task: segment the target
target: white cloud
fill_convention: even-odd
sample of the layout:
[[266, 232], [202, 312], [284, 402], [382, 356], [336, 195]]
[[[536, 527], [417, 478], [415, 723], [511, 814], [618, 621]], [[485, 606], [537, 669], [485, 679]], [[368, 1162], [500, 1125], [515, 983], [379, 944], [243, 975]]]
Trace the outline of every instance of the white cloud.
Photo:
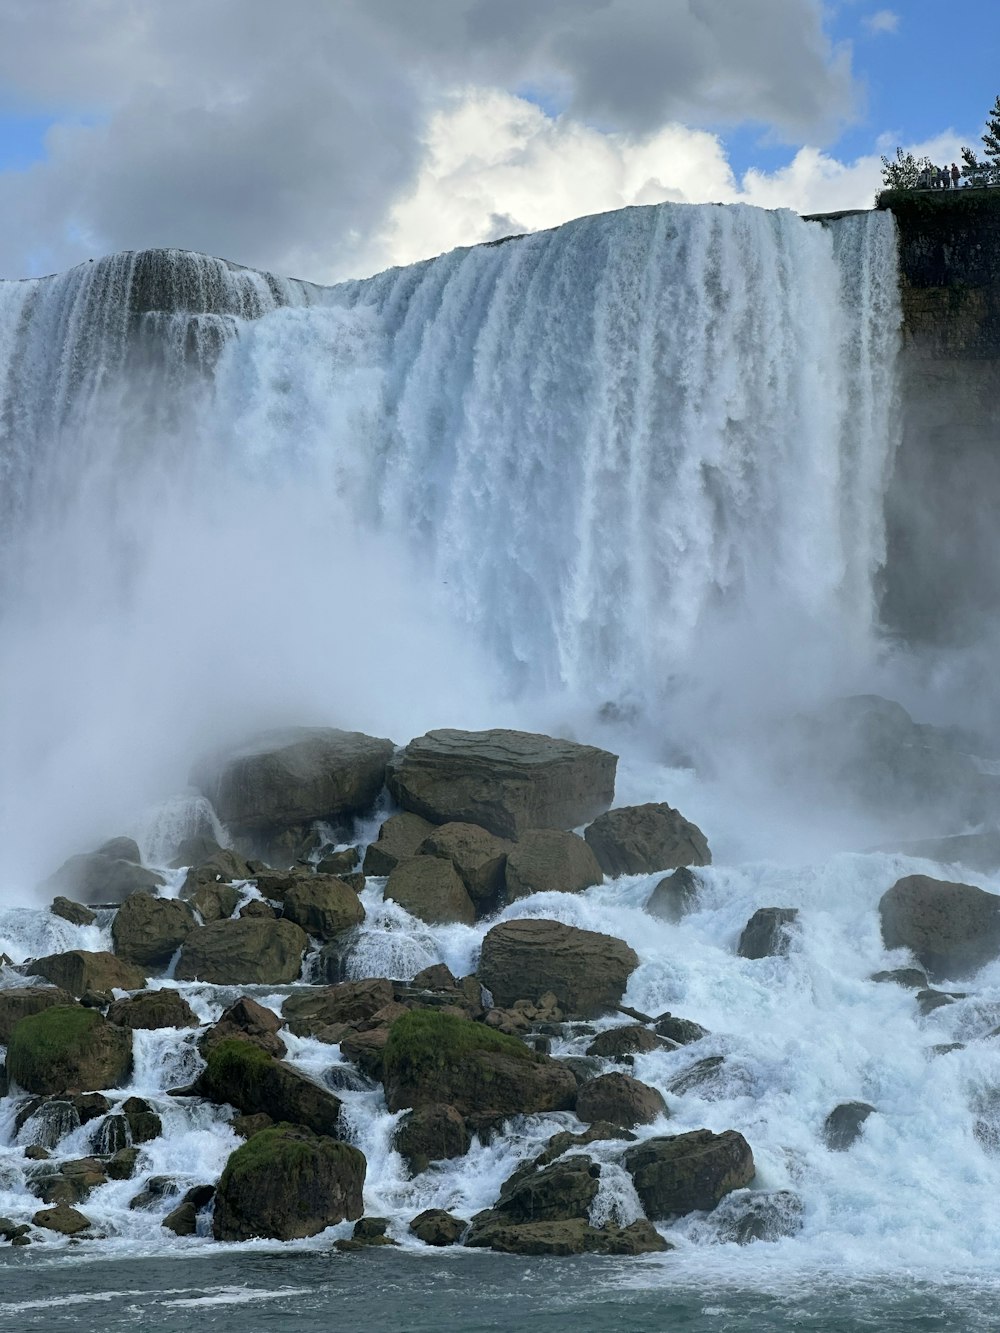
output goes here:
[[884, 9], [862, 18], [862, 25], [871, 35], [888, 34], [894, 34], [899, 30], [900, 22], [900, 15], [892, 10]]

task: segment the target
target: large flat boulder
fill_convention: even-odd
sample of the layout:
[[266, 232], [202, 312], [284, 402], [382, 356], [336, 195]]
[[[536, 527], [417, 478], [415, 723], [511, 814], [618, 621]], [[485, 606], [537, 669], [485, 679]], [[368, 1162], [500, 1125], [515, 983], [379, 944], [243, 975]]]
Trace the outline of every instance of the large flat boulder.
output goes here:
[[9, 1076], [27, 1091], [42, 1095], [96, 1091], [121, 1085], [129, 1073], [132, 1055], [132, 1035], [130, 1031], [107, 1022], [97, 1010], [74, 1005], [52, 1007], [19, 1020], [11, 1034], [6, 1060]]
[[366, 1161], [360, 1150], [326, 1136], [312, 1134], [298, 1126], [280, 1125], [257, 1134], [230, 1156], [217, 1187], [213, 1220], [213, 1236], [220, 1241], [241, 1241], [257, 1238], [291, 1240], [311, 1236], [346, 1219], [354, 1220], [362, 1216]]
[[142, 967], [156, 969], [165, 967], [196, 924], [194, 914], [190, 906], [181, 900], [155, 897], [148, 893], [134, 893], [121, 905], [113, 920], [111, 930], [115, 953], [124, 960]]
[[414, 739], [389, 768], [388, 788], [401, 807], [438, 824], [461, 822], [476, 824], [503, 838], [516, 838], [530, 828], [575, 828], [609, 807], [613, 798], [617, 756], [594, 747], [532, 733], [498, 729], [476, 732], [442, 729]]
[[325, 1028], [338, 1024], [353, 1024], [369, 1020], [382, 1009], [393, 1002], [394, 994], [392, 983], [384, 978], [368, 978], [356, 981], [347, 981], [328, 987], [301, 988], [287, 998], [283, 1006], [282, 1015], [291, 1032], [299, 1036], [315, 1036]]
[[913, 875], [901, 879], [882, 896], [879, 906], [883, 939], [887, 948], [909, 948], [932, 979], [966, 976], [1000, 955], [1000, 897], [970, 885], [937, 880], [927, 876]]
[[660, 1220], [694, 1211], [710, 1211], [730, 1192], [749, 1185], [755, 1176], [755, 1167], [751, 1149], [741, 1134], [730, 1129], [717, 1135], [706, 1128], [683, 1134], [646, 1140], [625, 1151], [622, 1163], [631, 1176], [648, 1218]]
[[252, 917], [215, 921], [190, 933], [182, 947], [175, 971], [176, 979], [184, 981], [199, 980], [216, 984], [288, 984], [298, 979], [303, 956], [308, 944], [307, 934], [291, 921]]
[[465, 1243], [473, 1247], [487, 1248], [503, 1253], [531, 1256], [567, 1256], [588, 1253], [615, 1256], [630, 1256], [667, 1251], [673, 1248], [647, 1220], [641, 1219], [624, 1228], [609, 1223], [597, 1229], [583, 1218], [521, 1223], [509, 1223], [499, 1215], [483, 1222]]
[[329, 728], [300, 727], [262, 733], [236, 749], [202, 762], [191, 777], [212, 803], [221, 821], [236, 835], [245, 839], [266, 841], [282, 830], [299, 830], [317, 820], [335, 821], [370, 809], [384, 784], [386, 765], [395, 748], [390, 740]]
[[648, 1124], [669, 1113], [662, 1095], [654, 1088], [628, 1075], [615, 1072], [599, 1076], [584, 1083], [578, 1093], [576, 1111], [578, 1118], [585, 1123], [601, 1122], [628, 1128], [641, 1124]]
[[682, 867], [708, 865], [712, 861], [706, 838], [699, 828], [665, 803], [649, 803], [642, 805], [615, 808], [599, 816], [586, 828], [584, 836], [604, 872], [613, 877], [628, 874], [643, 874]]
[[113, 989], [138, 990], [145, 988], [146, 976], [142, 969], [106, 951], [71, 950], [64, 953], [49, 955], [34, 960], [29, 964], [33, 973], [44, 978], [78, 998], [88, 991], [105, 992]]
[[624, 941], [601, 933], [584, 930], [550, 920], [525, 919], [503, 922], [492, 928], [484, 938], [477, 976], [493, 995], [496, 1006], [507, 1008], [522, 1000], [537, 1002], [550, 992], [567, 1016], [595, 1017], [619, 1005], [631, 974], [638, 965], [638, 956]]
[[107, 1010], [107, 1021], [126, 1028], [145, 1030], [199, 1026], [199, 1021], [188, 1003], [176, 989], [168, 988], [143, 992], [125, 999], [115, 1001]]

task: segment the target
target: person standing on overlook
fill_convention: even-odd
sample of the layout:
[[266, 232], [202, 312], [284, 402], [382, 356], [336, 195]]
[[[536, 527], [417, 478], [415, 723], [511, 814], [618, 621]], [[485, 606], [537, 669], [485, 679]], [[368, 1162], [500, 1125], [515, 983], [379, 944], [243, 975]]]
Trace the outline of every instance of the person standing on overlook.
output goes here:
[[959, 185], [960, 175], [961, 174], [957, 166], [953, 161], [950, 171], [952, 186], [954, 189], [958, 189]]

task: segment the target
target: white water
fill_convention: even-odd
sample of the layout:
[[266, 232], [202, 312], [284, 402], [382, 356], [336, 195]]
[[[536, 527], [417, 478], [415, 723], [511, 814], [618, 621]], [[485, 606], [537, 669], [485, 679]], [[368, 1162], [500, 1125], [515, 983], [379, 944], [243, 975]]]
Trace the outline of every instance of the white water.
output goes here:
[[[894, 360], [898, 318], [891, 218], [849, 218], [828, 229], [751, 209], [660, 207], [601, 217], [324, 292], [177, 255], [162, 264], [183, 289], [174, 313], [126, 318], [135, 260], [121, 258], [38, 283], [0, 284], [0, 410], [4, 521], [0, 565], [0, 839], [6, 900], [21, 901], [62, 856], [133, 827], [153, 861], [212, 814], [182, 790], [191, 758], [218, 737], [278, 722], [330, 722], [406, 739], [431, 725], [520, 724], [628, 744], [617, 799], [668, 799], [705, 828], [716, 854], [695, 913], [677, 927], [654, 922], [642, 909], [656, 877], [524, 900], [505, 914], [550, 916], [626, 938], [641, 956], [625, 1001], [650, 1014], [669, 1009], [711, 1029], [695, 1048], [639, 1057], [635, 1074], [660, 1088], [698, 1057], [725, 1054], [727, 1076], [708, 1093], [667, 1096], [672, 1118], [641, 1132], [739, 1128], [754, 1146], [760, 1188], [798, 1190], [805, 1202], [803, 1234], [772, 1246], [719, 1247], [704, 1217], [671, 1228], [675, 1262], [779, 1273], [801, 1265], [939, 1272], [988, 1264], [1000, 1238], [995, 1206], [1000, 1168], [972, 1132], [996, 1076], [990, 1032], [1000, 1016], [1000, 964], [965, 984], [974, 996], [921, 1020], [910, 993], [866, 980], [872, 971], [906, 961], [882, 950], [875, 905], [897, 876], [929, 865], [886, 855], [814, 857], [827, 812], [778, 821], [748, 750], [740, 778], [665, 768], [662, 756], [676, 746], [744, 736], [754, 722], [867, 680], [876, 660], [875, 581], [883, 550], [882, 503], [895, 441]], [[158, 1221], [177, 1199], [137, 1215], [126, 1204], [150, 1174], [176, 1174], [184, 1185], [216, 1178], [236, 1140], [224, 1119], [164, 1096], [193, 1071], [190, 1034], [143, 1034], [133, 1089], [165, 1113], [166, 1135], [144, 1148], [138, 1179], [100, 1187], [83, 1206], [122, 1250], [207, 1245], [166, 1240]], [[394, 1122], [377, 1091], [345, 1094], [351, 1133], [368, 1157], [367, 1211], [389, 1215], [399, 1240], [416, 1211], [438, 1205], [468, 1216], [490, 1203], [511, 1170], [572, 1116], [539, 1118], [411, 1181], [390, 1143]], [[372, 883], [353, 974], [406, 976], [439, 959], [461, 974], [473, 968], [485, 926], [436, 929], [412, 921]], [[106, 928], [76, 928], [14, 906], [0, 914], [0, 946], [18, 960], [60, 947], [101, 947]], [[790, 959], [737, 960], [734, 941], [755, 908], [800, 906], [802, 926]], [[878, 1106], [850, 1153], [829, 1154], [819, 1130], [836, 1103], [857, 1097]], [[604, 1165], [595, 1216], [636, 1216], [613, 1144], [587, 1150]], [[34, 1212], [8, 1113], [0, 1211], [19, 1220]], [[290, 1038], [290, 1058], [316, 1077], [339, 1059], [336, 1048]], [[635, 729], [602, 730], [594, 710], [606, 701], [638, 710]], [[236, 993], [180, 987], [206, 1022]], [[58, 1146], [60, 1158], [87, 1152], [87, 1126]], [[956, 1038], [969, 1047], [935, 1059], [927, 1048]], [[1000, 888], [959, 866], [952, 877]]]

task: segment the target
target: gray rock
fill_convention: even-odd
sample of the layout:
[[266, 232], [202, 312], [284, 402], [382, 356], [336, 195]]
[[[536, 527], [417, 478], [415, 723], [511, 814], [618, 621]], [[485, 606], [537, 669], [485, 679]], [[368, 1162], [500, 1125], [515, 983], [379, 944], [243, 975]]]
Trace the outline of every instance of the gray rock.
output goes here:
[[537, 1001], [550, 992], [566, 1015], [589, 1018], [611, 1010], [620, 1002], [630, 975], [638, 965], [638, 957], [626, 943], [613, 937], [547, 920], [526, 919], [503, 922], [492, 928], [484, 938], [477, 975], [499, 1007], [509, 1007], [519, 1000]]
[[431, 856], [416, 856], [397, 864], [389, 875], [385, 889], [385, 897], [396, 902], [412, 915], [430, 924], [444, 924], [457, 923], [472, 925], [476, 918], [476, 910], [461, 878], [450, 861]]
[[55, 896], [49, 910], [53, 915], [68, 921], [72, 924], [83, 926], [92, 924], [97, 920], [96, 913], [83, 905], [63, 896]]
[[147, 893], [134, 893], [122, 904], [115, 916], [111, 929], [115, 952], [120, 957], [143, 968], [165, 968], [196, 924], [193, 912], [187, 903], [176, 899], [157, 898]]
[[409, 1231], [425, 1244], [437, 1247], [441, 1247], [459, 1244], [468, 1224], [442, 1209], [428, 1209], [416, 1216], [409, 1224]]
[[789, 929], [798, 920], [798, 909], [791, 908], [770, 907], [758, 909], [749, 920], [741, 935], [737, 950], [740, 957], [755, 960], [771, 956], [785, 956], [789, 951], [791, 941]]
[[64, 897], [83, 904], [104, 904], [123, 903], [134, 891], [154, 892], [165, 883], [162, 876], [140, 864], [139, 849], [131, 839], [115, 839], [96, 852], [74, 855], [40, 886], [40, 891], [47, 895]]
[[186, 938], [175, 971], [176, 979], [184, 981], [198, 980], [219, 984], [286, 984], [297, 980], [308, 939], [300, 927], [289, 921], [257, 918], [216, 921], [195, 930]]
[[628, 874], [643, 874], [682, 867], [709, 865], [712, 857], [702, 831], [665, 803], [651, 803], [645, 805], [616, 808], [598, 817], [587, 828], [584, 835], [605, 873], [613, 877]]
[[675, 870], [656, 884], [645, 906], [647, 912], [658, 919], [675, 924], [695, 908], [699, 886], [698, 877], [685, 865]]
[[381, 825], [377, 839], [367, 847], [363, 864], [364, 873], [368, 876], [384, 876], [389, 874], [399, 862], [415, 855], [428, 836], [434, 832], [435, 825], [418, 815], [405, 811], [390, 817]]
[[867, 1118], [876, 1111], [876, 1107], [864, 1102], [852, 1101], [838, 1105], [826, 1118], [823, 1129], [824, 1142], [831, 1151], [843, 1152], [850, 1148], [861, 1135], [863, 1125]]
[[577, 1095], [576, 1116], [585, 1123], [603, 1122], [628, 1128], [641, 1124], [648, 1124], [669, 1113], [662, 1095], [654, 1088], [625, 1074], [613, 1073], [597, 1077], [583, 1084]]
[[576, 893], [603, 882], [603, 873], [589, 845], [575, 833], [559, 830], [540, 829], [524, 832], [506, 857], [505, 886], [507, 900], [512, 901], [534, 893], [549, 892]]
[[902, 878], [884, 894], [879, 904], [882, 933], [886, 948], [909, 948], [932, 979], [970, 974], [1000, 955], [1000, 897], [970, 885], [937, 880], [926, 876], [915, 875]]
[[751, 1149], [741, 1134], [730, 1129], [718, 1135], [702, 1128], [685, 1134], [646, 1140], [626, 1150], [623, 1160], [624, 1167], [632, 1176], [638, 1195], [649, 1218], [658, 1220], [695, 1211], [711, 1210], [731, 1191], [745, 1187], [752, 1182], [756, 1170]]
[[[479, 826], [467, 823], [453, 822], [432, 829], [417, 848], [418, 854], [441, 857], [450, 861], [461, 878], [479, 917], [492, 913], [500, 903], [504, 890], [507, 859], [515, 845], [508, 840], [499, 838]], [[408, 815], [409, 820], [419, 816]]]

